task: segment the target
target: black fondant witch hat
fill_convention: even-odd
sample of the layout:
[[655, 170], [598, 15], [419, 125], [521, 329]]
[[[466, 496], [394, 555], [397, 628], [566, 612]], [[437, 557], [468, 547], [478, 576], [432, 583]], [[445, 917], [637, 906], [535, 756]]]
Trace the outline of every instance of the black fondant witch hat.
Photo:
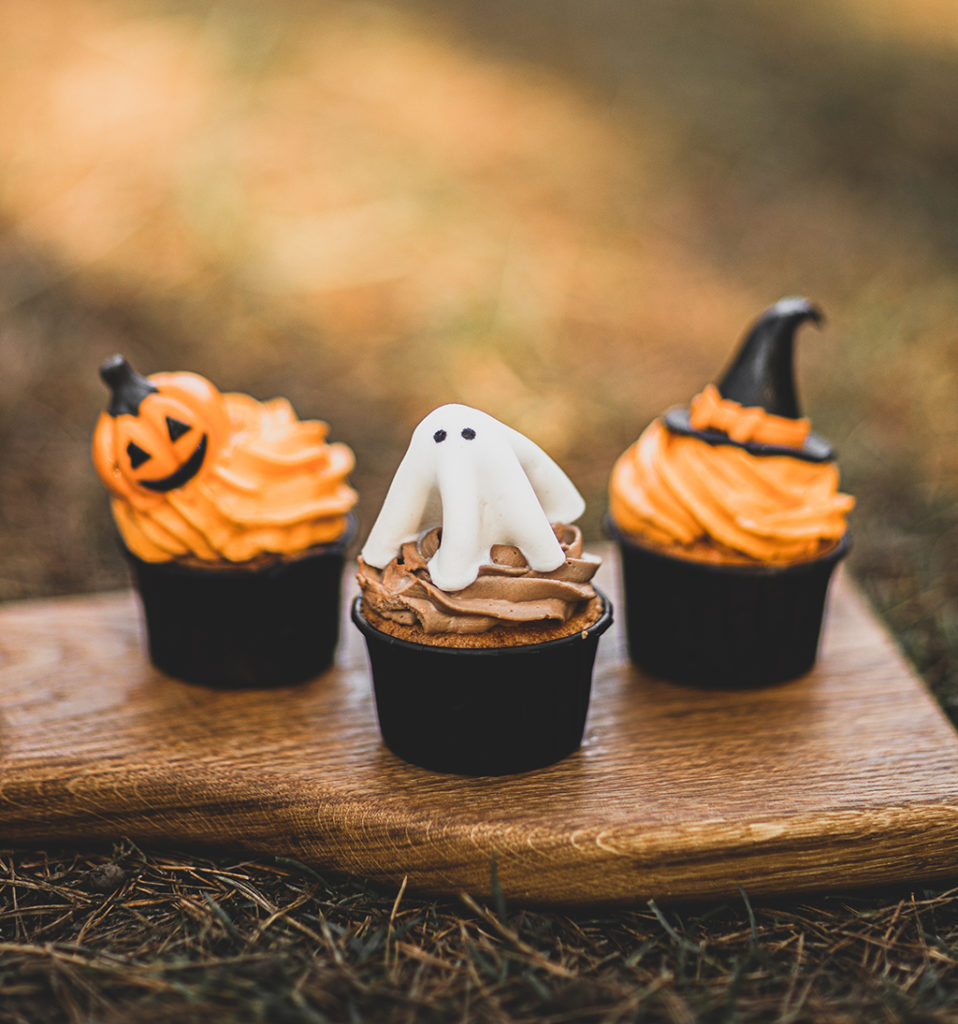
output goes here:
[[[805, 298], [787, 296], [766, 310], [751, 327], [717, 386], [721, 396], [747, 407], [760, 407], [770, 414], [793, 419], [801, 417], [794, 379], [794, 340], [797, 327], [809, 319], [819, 326], [825, 319], [819, 308]], [[827, 461], [835, 458], [830, 444], [818, 434], [810, 433], [801, 450], [751, 441], [737, 442], [721, 431], [692, 429], [688, 410], [683, 408], [669, 409], [664, 418], [667, 427], [673, 432], [696, 437], [712, 444], [734, 444], [756, 455], [786, 454], [814, 461]]]
[[107, 411], [109, 415], [114, 417], [128, 414], [137, 415], [140, 403], [149, 395], [155, 393], [159, 390], [145, 378], [136, 372], [122, 355], [115, 355], [106, 360], [101, 366], [99, 371], [101, 378], [111, 391], [111, 401]]
[[761, 407], [768, 413], [789, 418], [801, 417], [795, 388], [793, 351], [795, 333], [798, 326], [809, 319], [820, 325], [824, 319], [821, 310], [804, 298], [783, 298], [759, 317], [743, 341], [737, 354], [725, 372], [717, 386], [722, 396], [748, 407]]

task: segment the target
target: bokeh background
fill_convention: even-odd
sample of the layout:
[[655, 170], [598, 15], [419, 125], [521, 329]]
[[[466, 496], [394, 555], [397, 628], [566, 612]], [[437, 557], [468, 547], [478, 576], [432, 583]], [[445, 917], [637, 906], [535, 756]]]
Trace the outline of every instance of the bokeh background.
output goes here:
[[361, 521], [368, 528], [414, 424], [432, 407], [452, 399], [479, 406], [529, 434], [563, 465], [587, 497], [586, 535], [598, 540], [612, 461], [658, 411], [687, 398], [718, 373], [751, 319], [782, 295], [805, 294], [823, 306], [829, 322], [799, 335], [798, 370], [805, 410], [838, 447], [846, 488], [858, 496], [851, 568], [951, 714], [958, 712], [958, 400], [958, 6], [950, 0], [812, 0], [790, 5], [753, 0], [421, 0], [399, 2], [164, 0], [0, 1], [0, 600], [107, 589], [127, 584], [101, 490], [88, 459], [89, 432], [106, 396], [96, 371], [103, 358], [120, 351], [143, 373], [191, 368], [228, 390], [290, 397], [301, 416], [325, 419], [356, 452]]

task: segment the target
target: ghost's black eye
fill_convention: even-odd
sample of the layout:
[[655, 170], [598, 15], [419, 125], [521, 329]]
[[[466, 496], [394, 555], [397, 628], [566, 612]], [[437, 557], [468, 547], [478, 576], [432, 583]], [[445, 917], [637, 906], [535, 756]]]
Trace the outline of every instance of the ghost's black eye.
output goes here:
[[473, 440], [476, 436], [476, 431], [470, 427], [466, 427], [461, 431], [461, 435], [464, 439], [469, 440]]
[[166, 421], [169, 437], [171, 442], [175, 442], [180, 437], [192, 429], [189, 425], [172, 417], [167, 416]]
[[131, 468], [135, 470], [152, 458], [150, 454], [131, 441], [127, 446], [126, 451], [130, 460]]
[[439, 429], [433, 434], [433, 439], [436, 443], [440, 443], [446, 439], [447, 434], [444, 429]]

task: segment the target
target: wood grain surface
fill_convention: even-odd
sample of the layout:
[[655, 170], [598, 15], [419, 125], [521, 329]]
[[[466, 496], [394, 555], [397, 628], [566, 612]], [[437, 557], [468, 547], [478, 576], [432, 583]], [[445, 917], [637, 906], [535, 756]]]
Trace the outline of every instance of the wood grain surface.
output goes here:
[[[623, 632], [615, 626], [601, 641], [583, 750], [558, 765], [514, 777], [470, 779], [435, 774], [400, 762], [380, 743], [362, 639], [346, 618], [336, 668], [302, 686], [269, 692], [216, 692], [177, 682], [151, 668], [143, 653], [136, 598], [124, 593], [8, 605], [0, 610], [0, 844], [74, 843], [123, 837], [149, 843], [202, 844], [294, 857], [322, 869], [351, 873], [429, 893], [489, 895], [492, 857], [504, 892], [511, 899], [557, 905], [735, 894], [740, 884], [750, 893], [783, 893], [958, 876], [958, 737], [843, 574], [832, 589], [822, 654], [816, 671], [798, 680], [766, 690], [705, 692], [644, 678], [626, 663]], [[615, 556], [608, 548], [598, 585], [618, 599]]]

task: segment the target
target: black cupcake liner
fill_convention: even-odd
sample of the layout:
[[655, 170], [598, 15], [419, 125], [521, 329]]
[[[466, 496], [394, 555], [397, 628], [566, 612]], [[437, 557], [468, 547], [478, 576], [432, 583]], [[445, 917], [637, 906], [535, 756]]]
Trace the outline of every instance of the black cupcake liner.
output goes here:
[[355, 530], [352, 518], [346, 533], [339, 541], [313, 549], [297, 557], [252, 569], [240, 566], [192, 567], [170, 562], [145, 562], [123, 548], [144, 612], [150, 661], [161, 671], [180, 680], [220, 688], [265, 688], [298, 683], [319, 674], [331, 665], [339, 635], [341, 584], [345, 552]]
[[828, 585], [835, 566], [847, 553], [851, 543], [847, 533], [835, 548], [819, 558], [781, 567], [720, 565], [690, 561], [652, 550], [630, 540], [607, 518], [606, 529], [618, 543], [623, 575], [625, 625], [630, 659], [640, 670], [659, 678], [703, 687], [742, 688], [769, 685], [792, 679], [810, 670], [816, 659]]
[[581, 744], [589, 702], [593, 667], [599, 638], [612, 623], [612, 605], [598, 590], [603, 606], [600, 618], [581, 633], [537, 644], [479, 649], [428, 646], [401, 640], [375, 629], [364, 616], [359, 597], [352, 604], [352, 620], [365, 636], [371, 667], [379, 722], [384, 743], [401, 759], [434, 771], [474, 776], [511, 774], [546, 766], [574, 752]]

